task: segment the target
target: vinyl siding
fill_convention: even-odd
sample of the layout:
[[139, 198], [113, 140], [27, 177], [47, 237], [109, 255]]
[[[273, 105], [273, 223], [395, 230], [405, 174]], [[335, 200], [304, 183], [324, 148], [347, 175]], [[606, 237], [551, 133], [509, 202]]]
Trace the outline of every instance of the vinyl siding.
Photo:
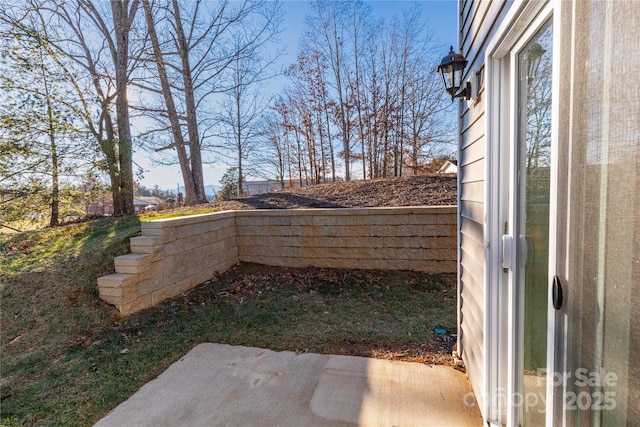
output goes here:
[[478, 92], [470, 102], [460, 101], [460, 148], [458, 161], [460, 186], [459, 205], [460, 279], [460, 350], [480, 408], [484, 413], [485, 405], [484, 393], [485, 387], [485, 317], [488, 313], [485, 295], [485, 199], [486, 148], [485, 125], [485, 90], [491, 89], [484, 87], [479, 91], [475, 86], [476, 73], [484, 67], [485, 50], [493, 33], [508, 10], [510, 2], [502, 1], [482, 1], [460, 0], [458, 4], [459, 10], [459, 43], [460, 51], [468, 60], [466, 80], [472, 80], [472, 92]]

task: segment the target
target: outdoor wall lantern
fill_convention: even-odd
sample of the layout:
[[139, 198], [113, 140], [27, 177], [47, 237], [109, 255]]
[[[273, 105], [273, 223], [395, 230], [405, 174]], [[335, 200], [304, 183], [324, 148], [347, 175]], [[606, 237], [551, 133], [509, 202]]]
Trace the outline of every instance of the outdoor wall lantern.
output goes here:
[[463, 88], [462, 80], [464, 69], [468, 62], [463, 55], [454, 52], [452, 45], [449, 54], [443, 58], [437, 69], [441, 76], [446, 90], [451, 95], [452, 101], [456, 98], [463, 97], [467, 100], [470, 100], [471, 96], [471, 85], [469, 81], [466, 82]]

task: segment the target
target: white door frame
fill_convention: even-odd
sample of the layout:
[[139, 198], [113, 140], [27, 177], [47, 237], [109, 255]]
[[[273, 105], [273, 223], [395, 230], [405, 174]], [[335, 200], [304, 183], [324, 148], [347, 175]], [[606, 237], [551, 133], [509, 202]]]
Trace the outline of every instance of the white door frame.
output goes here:
[[[506, 195], [506, 190], [513, 191], [509, 184], [514, 178], [513, 143], [516, 135], [512, 125], [516, 116], [514, 105], [516, 84], [511, 73], [512, 49], [522, 46], [549, 17], [553, 16], [553, 64], [560, 64], [560, 0], [545, 1], [515, 1], [494, 34], [485, 54], [487, 98], [487, 105], [485, 113], [486, 138], [485, 227], [485, 373], [485, 414], [492, 425], [514, 425], [519, 413], [513, 404], [517, 389], [513, 363], [521, 348], [517, 346], [518, 332], [511, 327], [517, 306], [512, 285], [513, 275], [504, 272], [502, 263], [503, 253], [502, 237], [505, 233], [504, 222], [514, 223], [514, 218], [509, 218], [509, 200], [513, 198], [513, 194]], [[549, 284], [555, 272], [555, 240], [557, 202], [558, 114], [559, 100], [555, 95], [552, 101], [552, 145], [549, 267]], [[553, 374], [555, 317], [550, 309], [548, 318], [547, 363], [548, 380]], [[553, 412], [552, 381], [547, 380], [547, 425], [551, 425]], [[559, 94], [559, 66], [553, 66], [553, 94]], [[515, 259], [515, 248], [511, 248], [511, 259]], [[507, 233], [514, 233], [512, 225]]]

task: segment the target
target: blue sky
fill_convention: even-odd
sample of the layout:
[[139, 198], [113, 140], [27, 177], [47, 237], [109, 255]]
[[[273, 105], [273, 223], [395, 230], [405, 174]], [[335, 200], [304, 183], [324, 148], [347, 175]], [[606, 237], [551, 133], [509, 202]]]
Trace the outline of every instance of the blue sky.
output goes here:
[[[411, 8], [414, 4], [421, 5], [423, 16], [428, 22], [428, 26], [435, 36], [438, 42], [447, 47], [452, 44], [456, 45], [457, 23], [457, 0], [425, 0], [421, 1], [372, 1], [368, 2], [372, 7], [372, 11], [375, 17], [391, 18], [394, 14], [398, 14], [404, 9]], [[310, 10], [309, 2], [295, 0], [285, 1], [283, 5], [286, 14], [282, 37], [284, 43], [288, 44], [287, 51], [291, 63], [295, 58], [298, 46], [297, 42], [301, 37], [304, 30], [304, 17]], [[448, 53], [448, 49], [441, 55], [444, 56]]]
[[[437, 43], [442, 46], [442, 51], [437, 60], [447, 54], [449, 45], [457, 46], [457, 0], [424, 0], [415, 2], [409, 1], [371, 1], [372, 11], [376, 17], [391, 17], [405, 9], [417, 4], [422, 8], [423, 16], [426, 20], [428, 27], [434, 36]], [[310, 10], [309, 2], [299, 0], [284, 0], [283, 5], [285, 17], [281, 39], [286, 51], [280, 63], [283, 67], [293, 63], [297, 54], [299, 41], [304, 31], [304, 17]], [[150, 163], [147, 153], [140, 151], [134, 155], [134, 161], [144, 168], [144, 179], [139, 181], [143, 186], [151, 188], [155, 185], [165, 189], [175, 189], [182, 181], [179, 166], [155, 166]], [[204, 165], [204, 171], [205, 185], [218, 185], [221, 178], [228, 166], [220, 161], [217, 165]]]

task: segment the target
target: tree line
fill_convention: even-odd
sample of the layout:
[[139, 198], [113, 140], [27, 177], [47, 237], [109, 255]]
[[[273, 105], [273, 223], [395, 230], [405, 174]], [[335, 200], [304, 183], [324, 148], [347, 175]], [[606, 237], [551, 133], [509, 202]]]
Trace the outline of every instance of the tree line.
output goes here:
[[434, 70], [438, 52], [417, 6], [389, 19], [375, 19], [368, 4], [361, 1], [343, 2], [314, 2], [306, 21], [307, 27], [296, 62], [286, 70], [290, 87], [277, 97], [266, 120], [265, 129], [270, 157], [277, 176], [297, 180], [303, 185], [336, 180], [341, 173], [347, 181], [353, 178], [370, 179], [419, 173], [424, 164], [440, 152], [442, 145], [453, 140], [442, 114], [450, 105], [441, 96], [441, 87]]
[[108, 2], [85, 0], [28, 0], [18, 5], [2, 0], [0, 16], [0, 213], [6, 214], [21, 201], [34, 198], [51, 207], [50, 225], [58, 224], [60, 189], [88, 174], [107, 176], [116, 215], [132, 214], [135, 175], [134, 150], [145, 150], [180, 168], [184, 183], [186, 205], [205, 202], [203, 165], [213, 161], [225, 161], [234, 170], [240, 194], [245, 176], [276, 177], [283, 187], [295, 181], [302, 185], [341, 179], [386, 177], [414, 173], [449, 140], [441, 113], [446, 107], [434, 72], [435, 46], [417, 8], [407, 10], [394, 19], [376, 19], [366, 2], [314, 1], [306, 20], [307, 29], [301, 41], [296, 62], [284, 70], [288, 84], [281, 93], [273, 94], [266, 90], [269, 80], [281, 72], [275, 67], [282, 52], [279, 37], [284, 16], [281, 3], [267, 0], [245, 1], [112, 0]]

